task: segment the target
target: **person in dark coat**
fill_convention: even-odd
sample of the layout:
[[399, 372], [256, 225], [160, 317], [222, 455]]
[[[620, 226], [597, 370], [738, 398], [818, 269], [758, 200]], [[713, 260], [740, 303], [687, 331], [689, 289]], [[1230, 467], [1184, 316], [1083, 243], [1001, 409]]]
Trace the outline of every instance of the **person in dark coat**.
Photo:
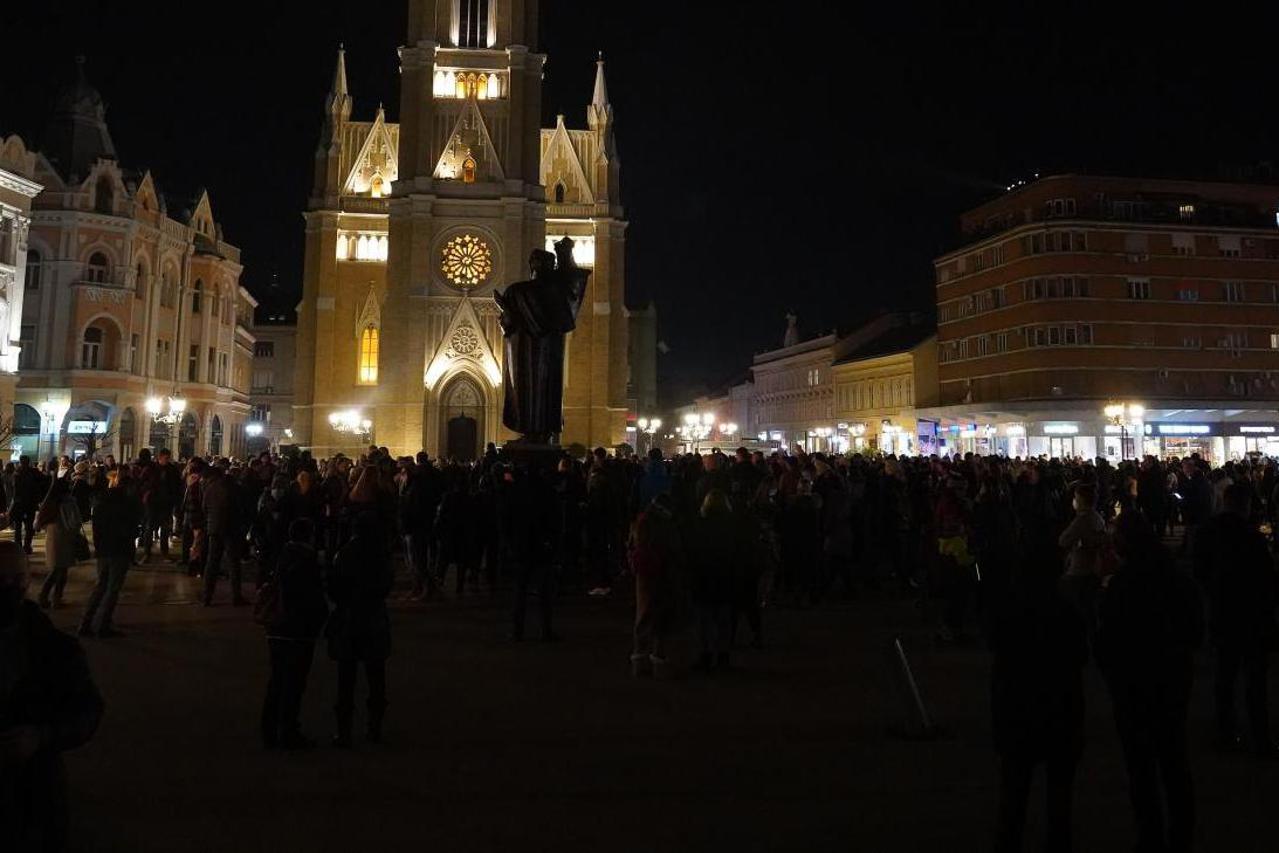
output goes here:
[[510, 496], [510, 541], [515, 573], [515, 598], [512, 614], [511, 639], [517, 642], [523, 640], [528, 595], [531, 588], [536, 588], [540, 612], [542, 641], [549, 642], [559, 639], [552, 629], [553, 606], [556, 589], [553, 559], [561, 534], [560, 526], [561, 520], [560, 508], [554, 488], [542, 472], [534, 468], [519, 471], [511, 485]]
[[212, 604], [224, 558], [230, 562], [230, 579], [234, 606], [244, 606], [248, 604], [241, 591], [242, 581], [241, 568], [236, 538], [239, 534], [239, 509], [237, 484], [218, 466], [214, 465], [205, 470], [201, 483], [201, 497], [207, 544], [202, 605], [209, 608]]
[[692, 598], [698, 612], [699, 633], [702, 649], [699, 668], [706, 672], [728, 668], [730, 663], [729, 648], [731, 641], [731, 612], [734, 595], [734, 572], [745, 556], [745, 543], [724, 491], [714, 487], [706, 495], [699, 518], [693, 526], [690, 572], [692, 579]]
[[79, 635], [107, 638], [121, 636], [112, 625], [113, 613], [132, 561], [136, 534], [143, 517], [141, 502], [135, 494], [126, 468], [119, 468], [107, 474], [108, 488], [97, 503], [92, 522], [93, 544], [97, 559], [97, 583], [88, 600], [79, 627]]
[[268, 581], [273, 584], [278, 603], [274, 616], [266, 626], [270, 665], [270, 674], [261, 717], [261, 730], [264, 746], [270, 748], [300, 749], [313, 746], [315, 742], [301, 734], [298, 716], [313, 657], [315, 643], [329, 615], [317, 551], [313, 548], [314, 526], [308, 518], [294, 520], [289, 530], [289, 542], [284, 545]]
[[1119, 515], [1114, 538], [1121, 569], [1109, 578], [1100, 605], [1096, 655], [1111, 694], [1116, 722], [1129, 775], [1130, 795], [1137, 823], [1138, 850], [1183, 853], [1191, 849], [1195, 816], [1195, 800], [1187, 747], [1187, 716], [1193, 681], [1193, 653], [1203, 641], [1204, 627], [1202, 599], [1193, 581], [1178, 572], [1171, 557], [1145, 519], [1133, 511]]
[[659, 493], [637, 519], [630, 560], [635, 580], [635, 594], [636, 608], [631, 659], [632, 676], [667, 675], [667, 641], [678, 619], [681, 596], [681, 543], [672, 500], [669, 494]]
[[14, 485], [10, 510], [10, 519], [15, 531], [15, 539], [25, 553], [29, 555], [33, 553], [34, 526], [37, 510], [48, 487], [47, 479], [36, 467], [32, 466], [29, 456], [24, 455], [19, 458], [19, 462], [14, 474]]
[[34, 602], [25, 599], [27, 581], [25, 557], [18, 543], [0, 541], [0, 829], [0, 847], [9, 852], [64, 850], [69, 807], [62, 752], [81, 746], [92, 737], [103, 714], [103, 704], [77, 640], [57, 630]]
[[1046, 546], [1022, 564], [1008, 587], [999, 587], [991, 606], [988, 637], [993, 657], [991, 680], [992, 718], [995, 747], [1000, 757], [1001, 778], [997, 853], [1021, 853], [1029, 790], [1036, 767], [1044, 764], [1047, 784], [1046, 850], [1052, 853], [1071, 851], [1071, 813], [1075, 772], [1084, 744], [1084, 699], [1082, 671], [1088, 657], [1085, 624], [1079, 610], [1060, 593], [1056, 581], [1062, 568], [1056, 550]]
[[380, 742], [386, 706], [385, 662], [391, 651], [390, 622], [386, 602], [393, 585], [393, 572], [390, 555], [377, 517], [371, 513], [361, 513], [352, 521], [354, 534], [336, 554], [328, 579], [328, 594], [334, 606], [326, 632], [329, 656], [338, 663], [338, 693], [335, 709], [337, 729], [333, 742], [335, 746], [350, 747], [352, 740], [355, 684], [358, 666], [363, 663], [368, 684], [367, 731], [369, 741]]
[[1194, 561], [1196, 578], [1209, 595], [1211, 636], [1217, 651], [1216, 693], [1219, 745], [1230, 750], [1241, 744], [1236, 728], [1235, 701], [1236, 686], [1241, 670], [1244, 676], [1246, 701], [1254, 750], [1262, 757], [1279, 758], [1279, 750], [1270, 738], [1267, 692], [1269, 656], [1279, 638], [1274, 611], [1279, 603], [1279, 578], [1265, 538], [1251, 521], [1252, 489], [1245, 483], [1230, 485], [1224, 493], [1224, 511], [1203, 524], [1195, 540]]

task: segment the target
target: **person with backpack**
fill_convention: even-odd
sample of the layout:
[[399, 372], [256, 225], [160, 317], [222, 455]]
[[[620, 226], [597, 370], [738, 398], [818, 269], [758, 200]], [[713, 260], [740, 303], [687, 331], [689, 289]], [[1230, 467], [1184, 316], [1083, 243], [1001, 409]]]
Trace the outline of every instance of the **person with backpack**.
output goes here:
[[310, 519], [299, 518], [289, 526], [289, 541], [282, 549], [274, 569], [260, 589], [255, 609], [255, 620], [265, 627], [269, 652], [270, 672], [261, 718], [261, 734], [265, 748], [302, 749], [314, 746], [315, 742], [301, 733], [298, 716], [313, 657], [315, 644], [329, 615], [318, 557], [313, 545], [314, 529]]

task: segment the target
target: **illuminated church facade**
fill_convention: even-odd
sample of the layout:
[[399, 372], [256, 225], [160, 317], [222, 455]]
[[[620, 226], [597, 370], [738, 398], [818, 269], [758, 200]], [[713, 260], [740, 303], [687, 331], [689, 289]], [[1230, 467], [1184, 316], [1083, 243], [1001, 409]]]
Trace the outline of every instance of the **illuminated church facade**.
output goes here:
[[424, 450], [436, 457], [472, 459], [489, 443], [513, 437], [501, 426], [503, 346], [493, 291], [529, 277], [528, 255], [567, 235], [574, 239], [577, 262], [593, 271], [577, 324], [566, 345], [563, 445], [614, 446], [626, 438], [628, 357], [624, 280], [625, 221], [619, 195], [619, 167], [603, 61], [599, 62], [585, 129], [568, 129], [561, 115], [553, 128], [541, 128], [541, 88], [545, 56], [537, 51], [538, 7], [536, 0], [410, 0], [407, 43], [401, 50], [400, 123], [389, 123], [380, 107], [371, 121], [354, 121], [343, 53], [339, 51], [307, 212], [302, 298], [300, 303], [294, 414], [295, 439], [318, 456], [355, 451], [374, 442], [402, 455]]

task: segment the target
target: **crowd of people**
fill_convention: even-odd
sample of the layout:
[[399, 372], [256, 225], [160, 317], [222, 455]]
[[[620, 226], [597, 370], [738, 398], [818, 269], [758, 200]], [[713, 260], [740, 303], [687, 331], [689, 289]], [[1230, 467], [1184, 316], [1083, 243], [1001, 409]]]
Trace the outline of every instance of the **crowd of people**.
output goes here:
[[[390, 598], [401, 554], [408, 598], [422, 600], [513, 591], [509, 638], [524, 640], [528, 598], [537, 596], [539, 638], [553, 642], [553, 604], [560, 591], [607, 598], [624, 579], [635, 586], [630, 666], [635, 677], [666, 677], [679, 668], [677, 643], [685, 626], [694, 626], [698, 645], [690, 663], [707, 675], [728, 670], [743, 622], [752, 645], [763, 648], [767, 607], [811, 608], [832, 597], [899, 594], [916, 599], [939, 644], [963, 646], [983, 637], [992, 651], [992, 713], [1001, 766], [1000, 850], [1019, 850], [1031, 775], [1043, 764], [1049, 784], [1049, 850], [1069, 850], [1073, 780], [1084, 746], [1083, 671], [1091, 659], [1101, 668], [1112, 698], [1143, 850], [1188, 850], [1195, 816], [1186, 737], [1195, 652], [1209, 635], [1215, 648], [1218, 746], [1276, 757], [1268, 726], [1266, 684], [1278, 593], [1270, 531], [1279, 530], [1279, 468], [1262, 457], [1212, 468], [1201, 459], [1083, 460], [752, 453], [633, 457], [598, 449], [581, 460], [562, 456], [555, 465], [526, 464], [491, 445], [476, 463], [456, 464], [372, 448], [358, 458], [262, 455], [244, 462], [219, 458], [178, 461], [164, 448], [120, 465], [112, 459], [32, 465], [25, 457], [2, 473], [15, 554], [32, 552], [34, 530], [44, 530], [46, 575], [37, 606], [61, 608], [69, 567], [96, 555], [97, 580], [78, 622], [81, 637], [117, 638], [113, 615], [130, 567], [160, 557], [201, 579], [199, 602], [213, 607], [221, 578], [229, 577], [231, 605], [248, 607], [267, 635], [271, 672], [260, 722], [263, 745], [288, 749], [312, 746], [297, 722], [315, 645], [322, 637], [338, 670], [334, 744], [351, 746], [358, 670], [366, 673], [366, 737], [380, 740], [387, 704], [385, 661], [391, 652]], [[1246, 742], [1238, 735], [1234, 695], [1242, 675], [1249, 722]], [[252, 599], [246, 593], [243, 566], [254, 568]]]

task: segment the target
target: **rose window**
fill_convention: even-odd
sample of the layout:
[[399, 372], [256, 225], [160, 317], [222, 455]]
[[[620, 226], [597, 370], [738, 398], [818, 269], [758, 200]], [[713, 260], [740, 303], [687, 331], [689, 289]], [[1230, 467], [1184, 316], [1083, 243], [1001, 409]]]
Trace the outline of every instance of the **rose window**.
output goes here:
[[450, 340], [450, 345], [454, 352], [460, 355], [471, 355], [479, 348], [479, 339], [474, 329], [469, 326], [462, 326], [455, 330]]
[[485, 282], [492, 272], [492, 256], [489, 247], [479, 238], [470, 234], [464, 234], [450, 240], [444, 247], [442, 259], [442, 271], [451, 284], [464, 290], [476, 288]]

